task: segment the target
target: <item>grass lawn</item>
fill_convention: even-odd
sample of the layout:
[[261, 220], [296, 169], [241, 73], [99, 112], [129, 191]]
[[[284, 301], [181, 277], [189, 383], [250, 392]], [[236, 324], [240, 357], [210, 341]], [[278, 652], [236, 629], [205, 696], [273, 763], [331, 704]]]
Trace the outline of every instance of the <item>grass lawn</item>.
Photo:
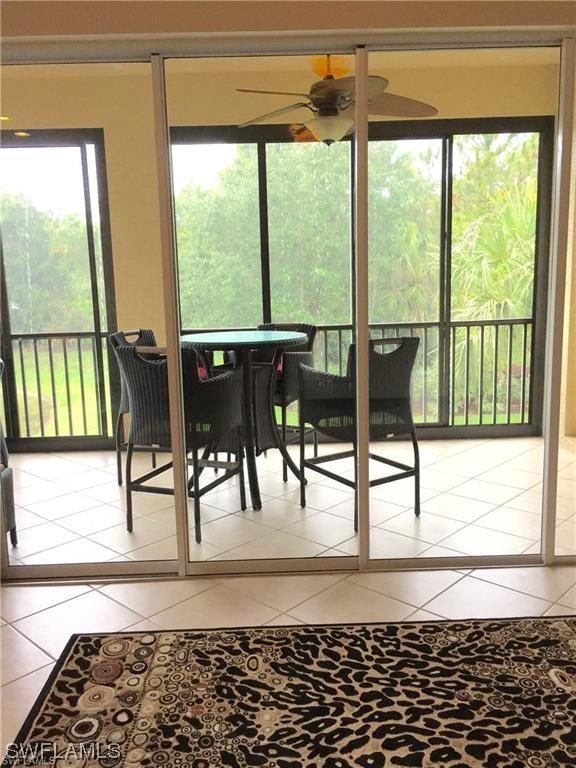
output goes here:
[[[79, 345], [76, 339], [53, 339], [52, 344], [52, 364], [47, 340], [37, 340], [37, 362], [32, 341], [22, 341], [22, 355], [19, 344], [15, 345], [14, 358], [21, 436], [37, 437], [42, 436], [101, 435], [93, 343], [91, 339], [80, 340]], [[107, 409], [110, 430], [110, 399], [108, 383], [107, 354], [104, 354]]]

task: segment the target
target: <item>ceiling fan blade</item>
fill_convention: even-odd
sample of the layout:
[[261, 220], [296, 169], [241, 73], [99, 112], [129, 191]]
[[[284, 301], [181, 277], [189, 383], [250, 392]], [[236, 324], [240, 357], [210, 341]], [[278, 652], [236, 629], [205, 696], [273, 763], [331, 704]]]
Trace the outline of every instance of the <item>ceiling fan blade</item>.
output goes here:
[[438, 110], [433, 106], [420, 101], [388, 92], [384, 92], [369, 100], [368, 111], [370, 115], [396, 116], [405, 117], [431, 117], [437, 114]]
[[[315, 82], [312, 86], [310, 92], [310, 97], [321, 98], [328, 97], [341, 92], [348, 92], [352, 97], [355, 92], [355, 77], [343, 77], [341, 78], [325, 79]], [[368, 77], [368, 96], [369, 100], [376, 97], [384, 91], [388, 84], [388, 80], [375, 74]]]
[[262, 122], [266, 119], [281, 115], [290, 111], [300, 108], [306, 108], [311, 109], [308, 102], [298, 102], [259, 116], [249, 120], [237, 126], [241, 128], [254, 124]]
[[273, 95], [285, 95], [298, 96], [302, 97], [309, 98], [309, 94], [296, 92], [284, 92], [276, 91], [260, 90], [241, 88], [237, 88], [236, 91], [246, 93], [262, 94]]

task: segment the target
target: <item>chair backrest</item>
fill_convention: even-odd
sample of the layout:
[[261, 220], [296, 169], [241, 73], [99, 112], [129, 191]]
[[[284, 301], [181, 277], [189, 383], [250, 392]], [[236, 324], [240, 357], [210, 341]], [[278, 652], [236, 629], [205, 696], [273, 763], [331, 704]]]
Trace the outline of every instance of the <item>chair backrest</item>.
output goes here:
[[[158, 445], [162, 447], [171, 447], [167, 363], [165, 356], [152, 359], [148, 355], [143, 356], [138, 353], [133, 344], [115, 346], [114, 350], [120, 370], [125, 382], [129, 401], [130, 423], [130, 438], [133, 443], [139, 445]], [[196, 354], [191, 348], [182, 348], [182, 360], [183, 390], [187, 395], [199, 381]]]
[[[242, 422], [241, 399], [241, 380], [235, 372], [227, 372], [206, 381], [200, 379], [198, 371], [198, 356], [196, 351], [189, 347], [181, 347], [185, 431], [187, 446], [213, 445], [232, 451], [238, 446], [238, 432]], [[125, 378], [129, 399], [131, 424], [129, 440], [136, 445], [157, 445], [163, 447], [171, 447], [167, 363], [166, 357], [151, 359], [149, 355], [141, 355], [134, 346], [119, 346], [114, 349], [121, 372]]]
[[130, 411], [130, 429], [131, 441], [138, 445], [158, 445], [162, 447], [170, 447], [170, 427], [167, 370], [166, 359], [153, 360], [145, 359], [138, 355], [132, 344], [127, 345], [119, 344], [113, 348], [119, 367], [128, 404], [125, 412]]
[[120, 346], [156, 346], [156, 340], [154, 332], [150, 329], [135, 329], [137, 330], [118, 331], [109, 335], [109, 341], [113, 348]]
[[[156, 340], [154, 332], [150, 329], [135, 329], [137, 330], [118, 331], [109, 335], [109, 343], [115, 351], [118, 347], [143, 346], [156, 346]], [[119, 413], [122, 414], [129, 412], [129, 402], [127, 389], [122, 370], [120, 368], [121, 394], [119, 408]]]
[[[394, 338], [372, 339], [369, 343], [369, 384], [370, 440], [382, 439], [391, 434], [401, 434], [413, 429], [413, 423], [410, 398], [411, 376], [419, 345], [419, 337], [392, 337]], [[348, 376], [353, 378], [356, 352], [354, 343], [349, 349]], [[382, 351], [385, 346], [394, 347], [388, 352]]]
[[[369, 344], [369, 360], [370, 396], [378, 398], [410, 398], [410, 388], [412, 372], [420, 341], [418, 337], [389, 337], [380, 339], [370, 339]], [[356, 346], [353, 342], [349, 348], [347, 368], [347, 378], [355, 377]], [[378, 349], [389, 345], [394, 348], [387, 352]]]
[[288, 352], [305, 351], [312, 351], [318, 328], [314, 325], [299, 323], [265, 323], [258, 326], [258, 330], [287, 331], [291, 331], [297, 333], [303, 333], [307, 335], [307, 340], [301, 344], [295, 345], [291, 345], [287, 350]]

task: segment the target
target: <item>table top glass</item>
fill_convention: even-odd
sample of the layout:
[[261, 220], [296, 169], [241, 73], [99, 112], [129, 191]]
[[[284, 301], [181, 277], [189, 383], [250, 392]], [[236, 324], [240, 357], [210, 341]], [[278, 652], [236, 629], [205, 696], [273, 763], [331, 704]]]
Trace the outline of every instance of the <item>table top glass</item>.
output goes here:
[[245, 331], [230, 331], [202, 332], [181, 335], [181, 341], [202, 349], [231, 349], [237, 347], [248, 347], [252, 348], [267, 347], [281, 347], [302, 344], [307, 340], [307, 334], [289, 331], [253, 330]]

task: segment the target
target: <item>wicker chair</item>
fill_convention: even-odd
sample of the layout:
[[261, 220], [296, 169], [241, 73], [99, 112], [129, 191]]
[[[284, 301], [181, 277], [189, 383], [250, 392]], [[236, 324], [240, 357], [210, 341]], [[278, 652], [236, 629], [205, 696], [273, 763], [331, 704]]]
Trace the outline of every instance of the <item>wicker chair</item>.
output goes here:
[[[5, 530], [10, 534], [10, 540], [13, 547], [17, 546], [18, 542], [15, 512], [14, 487], [12, 468], [8, 466], [9, 462], [9, 456], [6, 442], [4, 434], [2, 422], [0, 420], [0, 497], [4, 519]], [[4, 362], [0, 359], [0, 381], [1, 381], [4, 369]]]
[[[298, 370], [300, 362], [312, 367], [313, 363], [313, 348], [317, 330], [316, 325], [291, 323], [269, 323], [258, 325], [259, 330], [284, 331], [290, 331], [307, 334], [307, 341], [300, 345], [291, 346], [288, 351], [285, 351], [276, 367], [276, 376], [273, 393], [273, 404], [281, 408], [281, 428], [282, 442], [286, 445], [288, 441], [287, 409], [290, 404], [297, 401], [299, 396]], [[283, 461], [283, 481], [287, 482], [288, 477], [286, 461]], [[313, 430], [314, 456], [317, 456], [317, 435]], [[266, 353], [260, 352], [258, 356], [258, 363], [270, 358], [266, 358]], [[299, 436], [299, 427], [295, 431]]]
[[[195, 536], [197, 542], [201, 542], [200, 515], [200, 497], [238, 473], [241, 509], [246, 508], [243, 468], [241, 382], [236, 372], [227, 372], [209, 379], [200, 379], [198, 358], [194, 350], [185, 347], [181, 349], [182, 359], [186, 453], [191, 455], [192, 475], [188, 482], [188, 496], [194, 500]], [[147, 485], [147, 482], [173, 466], [172, 461], [137, 478], [132, 479], [132, 455], [136, 446], [171, 450], [167, 368], [166, 359], [146, 359], [138, 354], [138, 349], [132, 346], [118, 346], [114, 350], [128, 390], [131, 418], [130, 429], [127, 442], [126, 478], [127, 510], [127, 530], [133, 531], [132, 492], [159, 493], [173, 495], [174, 489]], [[225, 469], [222, 476], [200, 488], [200, 478], [203, 468], [210, 466]], [[217, 462], [207, 457], [218, 449], [235, 456], [235, 462]], [[204, 449], [201, 457], [197, 454], [200, 448]]]
[[[130, 407], [127, 388], [122, 371], [120, 371], [121, 393], [115, 428], [115, 447], [116, 453], [118, 486], [122, 485], [122, 468], [121, 453], [127, 449], [127, 443], [122, 440], [123, 416], [130, 412]], [[143, 346], [156, 347], [156, 341], [154, 333], [151, 329], [139, 329], [131, 331], [119, 331], [109, 335], [109, 342], [114, 350], [120, 346]], [[152, 450], [152, 467], [156, 468], [156, 454]]]
[[[323, 463], [347, 457], [356, 457], [355, 344], [350, 346], [346, 376], [337, 376], [302, 365], [299, 370], [301, 439], [300, 440], [301, 506], [306, 507], [305, 482], [305, 469], [311, 469], [355, 489], [357, 481], [342, 477], [322, 467]], [[370, 441], [379, 441], [391, 436], [406, 434], [410, 435], [414, 453], [414, 465], [410, 466], [370, 452], [370, 459], [383, 463], [401, 471], [387, 476], [370, 480], [370, 487], [409, 477], [415, 478], [415, 515], [420, 515], [420, 472], [418, 444], [411, 410], [410, 395], [411, 375], [420, 340], [414, 336], [371, 340], [369, 344], [369, 388], [370, 394], [369, 417]], [[309, 459], [305, 458], [303, 430], [305, 424], [310, 424], [319, 432], [337, 441], [353, 443], [353, 449]], [[387, 353], [376, 349], [389, 344], [394, 345], [395, 349]], [[354, 525], [357, 531], [357, 509], [355, 505]]]

